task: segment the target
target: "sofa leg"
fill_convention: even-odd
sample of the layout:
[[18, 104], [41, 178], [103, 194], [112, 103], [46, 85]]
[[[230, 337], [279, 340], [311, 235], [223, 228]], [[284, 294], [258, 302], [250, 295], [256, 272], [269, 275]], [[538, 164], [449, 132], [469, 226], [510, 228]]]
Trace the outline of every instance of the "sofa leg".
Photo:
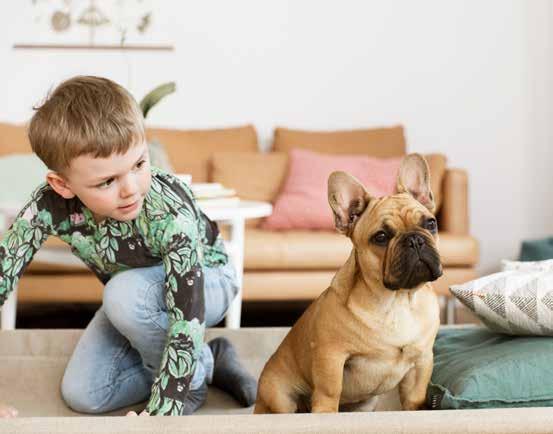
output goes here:
[[446, 297], [446, 324], [454, 324], [455, 322], [455, 298], [451, 297]]

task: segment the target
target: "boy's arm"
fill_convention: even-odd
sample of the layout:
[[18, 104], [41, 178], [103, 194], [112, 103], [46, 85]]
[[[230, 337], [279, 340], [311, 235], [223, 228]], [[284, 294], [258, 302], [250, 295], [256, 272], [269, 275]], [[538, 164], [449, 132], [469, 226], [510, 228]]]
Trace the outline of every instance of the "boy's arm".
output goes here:
[[37, 211], [37, 203], [31, 200], [22, 210], [4, 236], [0, 243], [0, 307], [4, 303], [12, 290], [17, 287], [18, 282], [26, 267], [31, 261], [34, 255], [51, 233], [52, 223], [51, 214], [45, 210]]
[[200, 238], [194, 220], [179, 216], [170, 218], [163, 231], [162, 248], [163, 261], [166, 274], [166, 302], [169, 320], [168, 338], [162, 357], [159, 373], [153, 384], [151, 396], [146, 409], [150, 415], [180, 415], [183, 411], [183, 401], [189, 390], [190, 385], [202, 347], [205, 328], [204, 317], [205, 313], [204, 294], [204, 278], [200, 261], [201, 249]]

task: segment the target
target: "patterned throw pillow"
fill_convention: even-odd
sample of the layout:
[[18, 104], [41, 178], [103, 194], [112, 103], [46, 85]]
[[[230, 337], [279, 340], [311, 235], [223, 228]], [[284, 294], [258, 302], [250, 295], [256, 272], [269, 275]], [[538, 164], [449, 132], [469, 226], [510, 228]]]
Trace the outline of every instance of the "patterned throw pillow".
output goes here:
[[523, 263], [511, 261], [503, 261], [503, 271], [490, 275], [459, 285], [451, 285], [450, 290], [454, 296], [479, 317], [481, 321], [491, 329], [498, 332], [514, 335], [532, 335], [553, 336], [553, 261], [541, 261], [530, 263]]

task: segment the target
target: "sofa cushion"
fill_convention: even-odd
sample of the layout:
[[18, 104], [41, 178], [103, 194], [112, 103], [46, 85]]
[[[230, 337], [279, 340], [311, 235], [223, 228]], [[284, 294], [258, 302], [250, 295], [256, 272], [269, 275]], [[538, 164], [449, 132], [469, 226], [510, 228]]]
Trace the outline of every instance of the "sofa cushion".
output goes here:
[[288, 157], [286, 153], [272, 152], [268, 153], [258, 152], [238, 152], [220, 151], [213, 153], [210, 164], [210, 169], [212, 176], [212, 181], [220, 183], [227, 187], [234, 189], [239, 197], [246, 200], [273, 202], [276, 198], [286, 175]]
[[333, 214], [328, 203], [327, 189], [328, 179], [331, 173], [337, 170], [346, 172], [358, 179], [372, 196], [380, 197], [392, 194], [395, 188], [397, 174], [401, 161], [401, 157], [384, 159], [378, 158], [372, 158], [366, 155], [323, 154], [303, 149], [292, 149], [289, 154], [288, 173], [281, 192], [275, 202], [273, 212], [262, 224], [263, 229], [281, 230], [304, 229], [333, 230], [335, 224]]
[[447, 161], [445, 155], [441, 154], [425, 154], [423, 155], [427, 162], [429, 167], [430, 175], [431, 188], [433, 193], [436, 207], [436, 213], [440, 210], [443, 195], [442, 190], [442, 182], [445, 174]]
[[[336, 269], [346, 261], [351, 251], [352, 245], [350, 239], [336, 232], [330, 231], [313, 231], [303, 230], [273, 231], [256, 228], [247, 228], [245, 236], [245, 252], [244, 263], [245, 270], [302, 270], [313, 270]], [[445, 233], [440, 235], [440, 255], [444, 266], [467, 266], [475, 264], [478, 258], [477, 243], [471, 236], [456, 236]]]
[[434, 344], [434, 367], [431, 380], [427, 392], [427, 404], [433, 409], [455, 409], [517, 407], [553, 407], [553, 379], [551, 368], [551, 359], [553, 355], [553, 340], [539, 337], [513, 337], [491, 332], [483, 327], [464, 327], [457, 329], [441, 329]]
[[163, 129], [159, 128], [147, 128], [146, 133], [149, 140], [156, 140], [163, 144], [177, 173], [187, 173], [192, 175], [193, 182], [204, 182], [209, 181], [208, 162], [212, 154], [216, 151], [224, 150], [237, 151], [258, 151], [256, 129], [251, 125], [241, 127], [218, 129], [192, 130]]
[[0, 156], [3, 155], [18, 153], [28, 153], [32, 152], [28, 138], [26, 128], [24, 125], [5, 123], [0, 122]]
[[[246, 200], [273, 202], [277, 195], [285, 177], [288, 158], [287, 154], [273, 152], [269, 153], [255, 152], [234, 152], [222, 151], [213, 154], [210, 163], [211, 181], [220, 183], [226, 187], [234, 189], [240, 198]], [[249, 219], [245, 221], [247, 227], [257, 227], [265, 219]]]
[[289, 129], [280, 127], [275, 129], [274, 134], [273, 150], [287, 152], [294, 148], [304, 148], [320, 152], [351, 154], [363, 154], [374, 157], [384, 158], [402, 156], [406, 151], [406, 144], [402, 125], [393, 127], [329, 131], [313, 131]]

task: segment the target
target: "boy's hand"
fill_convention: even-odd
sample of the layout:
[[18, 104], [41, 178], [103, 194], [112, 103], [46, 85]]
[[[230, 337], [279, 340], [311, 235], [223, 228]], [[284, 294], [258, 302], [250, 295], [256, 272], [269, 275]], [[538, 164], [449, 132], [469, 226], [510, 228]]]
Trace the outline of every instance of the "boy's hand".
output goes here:
[[[130, 411], [125, 415], [128, 416], [137, 416], [138, 414], [134, 411]], [[145, 410], [144, 410], [138, 415], [141, 416], [149, 416], [149, 413]]]
[[0, 403], [0, 418], [12, 418], [17, 417], [18, 413], [18, 411], [14, 408], [10, 406]]

